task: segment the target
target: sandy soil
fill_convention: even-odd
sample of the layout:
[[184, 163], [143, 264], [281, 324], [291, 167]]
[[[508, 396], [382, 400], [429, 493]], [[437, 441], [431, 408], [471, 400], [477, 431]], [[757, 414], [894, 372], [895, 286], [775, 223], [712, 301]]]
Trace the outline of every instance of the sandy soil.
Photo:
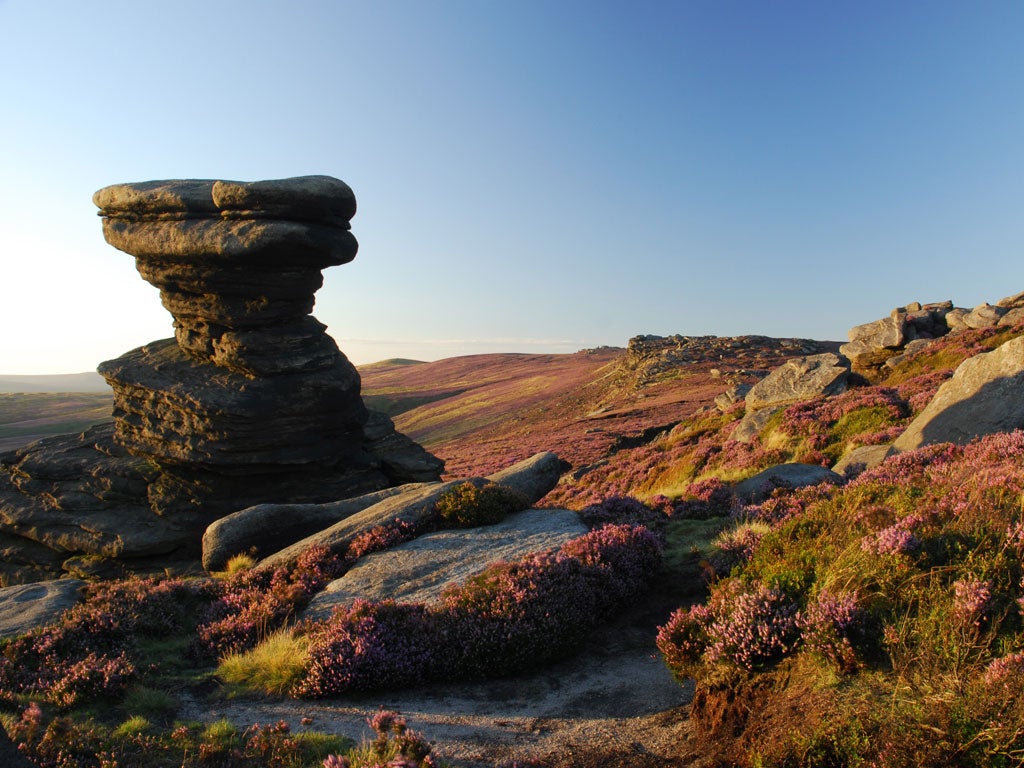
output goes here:
[[313, 717], [312, 729], [349, 736], [358, 742], [372, 736], [365, 720], [381, 706], [402, 712], [410, 726], [435, 743], [434, 754], [456, 767], [479, 768], [510, 760], [535, 760], [546, 766], [693, 766], [695, 757], [686, 753], [685, 743], [689, 727], [686, 712], [693, 686], [675, 683], [655, 650], [652, 626], [635, 627], [621, 622], [595, 636], [578, 656], [526, 675], [481, 683], [440, 685], [362, 697], [314, 701], [236, 699], [205, 702], [189, 696], [178, 716], [182, 719], [208, 721], [226, 718], [241, 727], [284, 719], [296, 729], [302, 717]]

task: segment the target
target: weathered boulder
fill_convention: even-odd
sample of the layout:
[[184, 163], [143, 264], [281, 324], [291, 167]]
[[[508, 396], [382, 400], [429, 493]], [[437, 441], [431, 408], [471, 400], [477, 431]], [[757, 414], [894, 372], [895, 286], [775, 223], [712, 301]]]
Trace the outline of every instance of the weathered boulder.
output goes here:
[[21, 635], [39, 627], [55, 622], [63, 612], [81, 601], [81, 591], [86, 582], [76, 579], [61, 579], [0, 588], [0, 638], [8, 638]]
[[394, 599], [401, 602], [431, 603], [439, 599], [445, 587], [460, 583], [498, 562], [515, 560], [532, 553], [552, 550], [588, 531], [575, 512], [566, 510], [530, 509], [510, 515], [500, 523], [476, 528], [440, 531], [423, 535], [414, 540], [365, 557], [343, 576], [330, 584], [315, 597], [304, 614], [305, 618], [325, 619], [334, 608], [360, 598], [375, 601]]
[[1006, 308], [986, 303], [979, 305], [962, 317], [963, 324], [968, 328], [975, 329], [993, 327], [997, 325], [1002, 317], [1009, 311]]
[[860, 446], [846, 453], [831, 469], [834, 473], [848, 477], [852, 477], [878, 465], [895, 452], [891, 445], [872, 445], [868, 446]]
[[311, 546], [320, 544], [336, 555], [343, 553], [353, 538], [380, 525], [389, 524], [397, 520], [415, 525], [430, 519], [435, 513], [435, 506], [439, 498], [457, 486], [466, 483], [481, 487], [492, 481], [521, 494], [526, 505], [535, 504], [557, 484], [558, 476], [553, 474], [552, 469], [557, 464], [562, 472], [562, 462], [553, 454], [545, 452], [531, 457], [486, 478], [476, 477], [466, 479], [413, 485], [401, 493], [384, 499], [345, 518], [325, 529], [300, 540], [261, 560], [256, 567], [260, 569], [274, 568], [292, 562]]
[[1019, 325], [1024, 323], [1024, 307], [1014, 307], [1007, 310], [1005, 314], [998, 321], [997, 325], [1001, 327]]
[[850, 370], [849, 361], [833, 352], [796, 358], [786, 362], [752, 387], [744, 398], [748, 410], [756, 410], [771, 406], [789, 404], [821, 395], [832, 395], [845, 391]]
[[909, 451], [925, 445], [941, 442], [965, 443], [976, 437], [997, 432], [1004, 432], [1024, 427], [1024, 337], [1018, 337], [1003, 344], [994, 350], [965, 360], [955, 371], [953, 377], [943, 384], [929, 403], [892, 445], [899, 451]]
[[571, 467], [551, 452], [541, 452], [518, 463], [487, 476], [486, 480], [501, 485], [522, 495], [531, 504], [538, 502], [557, 486], [560, 476]]
[[221, 570], [234, 555], [245, 553], [259, 559], [301, 540], [386, 499], [421, 488], [425, 484], [405, 484], [347, 499], [319, 504], [258, 504], [219, 518], [206, 528], [202, 541], [202, 564], [207, 571]]
[[769, 468], [737, 484], [733, 489], [734, 494], [742, 503], [757, 503], [767, 498], [775, 487], [783, 486], [793, 488], [798, 488], [815, 485], [825, 482], [839, 485], [845, 480], [842, 476], [824, 467], [798, 463], [786, 463]]
[[[840, 352], [849, 359], [854, 370], [864, 372], [876, 370], [916, 340], [938, 338], [947, 334], [951, 328], [949, 314], [955, 312], [952, 301], [946, 301], [923, 304], [916, 302], [894, 309], [888, 317], [852, 328], [848, 334], [850, 342], [840, 348]], [[953, 321], [958, 321], [962, 314], [953, 315]]]
[[997, 306], [1008, 310], [1024, 308], [1024, 292], [1019, 292], [1019, 293], [1006, 297], [1005, 297], [997, 302]]
[[730, 436], [730, 439], [745, 443], [749, 443], [762, 431], [773, 416], [786, 406], [780, 405], [767, 407], [754, 411], [747, 411]]

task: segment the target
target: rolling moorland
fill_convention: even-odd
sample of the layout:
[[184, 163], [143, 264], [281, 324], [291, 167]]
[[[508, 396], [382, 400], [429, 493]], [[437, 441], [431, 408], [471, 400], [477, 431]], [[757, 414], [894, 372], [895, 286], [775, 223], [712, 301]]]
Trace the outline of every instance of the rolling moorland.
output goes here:
[[[857, 448], [891, 444], [927, 407], [960, 364], [1021, 337], [1024, 325], [992, 323], [909, 346], [851, 374], [843, 390], [789, 402], [769, 415], [748, 440], [733, 439], [747, 411], [741, 392], [789, 359], [836, 350], [837, 343], [796, 340], [638, 337], [625, 349], [597, 349], [570, 355], [486, 355], [427, 363], [388, 361], [361, 369], [365, 400], [446, 462], [450, 477], [485, 474], [541, 450], [552, 450], [573, 466], [544, 503], [577, 510], [593, 531], [586, 543], [468, 584], [439, 612], [395, 605], [363, 606], [322, 629], [287, 628], [291, 607], [318, 588], [331, 566], [313, 556], [268, 582], [239, 569], [211, 583], [181, 578], [105, 585], [57, 627], [2, 646], [4, 725], [38, 765], [430, 765], [429, 746], [387, 712], [374, 718], [375, 741], [354, 749], [336, 737], [268, 725], [242, 732], [226, 721], [203, 725], [178, 721], [183, 697], [243, 695], [312, 697], [424, 685], [471, 663], [480, 677], [517, 675], [524, 662], [563, 657], [588, 642], [627, 634], [638, 622], [680, 683], [694, 686], [691, 704], [648, 726], [666, 731], [665, 718], [688, 721], [676, 745], [636, 732], [641, 750], [593, 744], [588, 752], [531, 755], [518, 765], [999, 766], [1024, 764], [1024, 520], [1024, 433], [998, 432], [966, 445], [938, 441], [802, 488], [780, 480], [739, 495], [736, 484], [786, 461], [828, 468]], [[502, 605], [505, 640], [480, 639], [483, 605]], [[455, 660], [440, 639], [457, 631], [462, 655]], [[285, 606], [272, 615], [253, 611], [256, 604]], [[506, 601], [518, 589], [538, 598]]]

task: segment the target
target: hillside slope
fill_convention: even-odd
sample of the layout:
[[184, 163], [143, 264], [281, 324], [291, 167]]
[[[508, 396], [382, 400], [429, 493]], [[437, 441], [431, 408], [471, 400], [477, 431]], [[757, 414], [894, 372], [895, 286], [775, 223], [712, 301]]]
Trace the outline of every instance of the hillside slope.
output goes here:
[[487, 474], [541, 450], [553, 450], [577, 469], [595, 464], [613, 452], [669, 428], [711, 404], [713, 399], [735, 383], [749, 383], [793, 356], [836, 350], [839, 344], [802, 339], [775, 339], [759, 336], [731, 337], [637, 336], [625, 348], [601, 348], [564, 355], [496, 354], [457, 357], [429, 363], [389, 362], [362, 367], [363, 393], [368, 406], [389, 412], [400, 429], [446, 461], [449, 476]]

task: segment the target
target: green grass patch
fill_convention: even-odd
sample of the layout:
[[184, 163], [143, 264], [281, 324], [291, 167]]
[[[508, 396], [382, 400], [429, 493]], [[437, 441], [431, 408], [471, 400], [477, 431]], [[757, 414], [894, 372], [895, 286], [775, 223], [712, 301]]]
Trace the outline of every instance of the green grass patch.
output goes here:
[[242, 690], [255, 691], [276, 696], [284, 695], [299, 681], [306, 670], [307, 660], [306, 648], [307, 642], [305, 638], [293, 637], [290, 630], [282, 630], [269, 636], [253, 649], [245, 653], [228, 655], [218, 666], [217, 674], [223, 681]]

